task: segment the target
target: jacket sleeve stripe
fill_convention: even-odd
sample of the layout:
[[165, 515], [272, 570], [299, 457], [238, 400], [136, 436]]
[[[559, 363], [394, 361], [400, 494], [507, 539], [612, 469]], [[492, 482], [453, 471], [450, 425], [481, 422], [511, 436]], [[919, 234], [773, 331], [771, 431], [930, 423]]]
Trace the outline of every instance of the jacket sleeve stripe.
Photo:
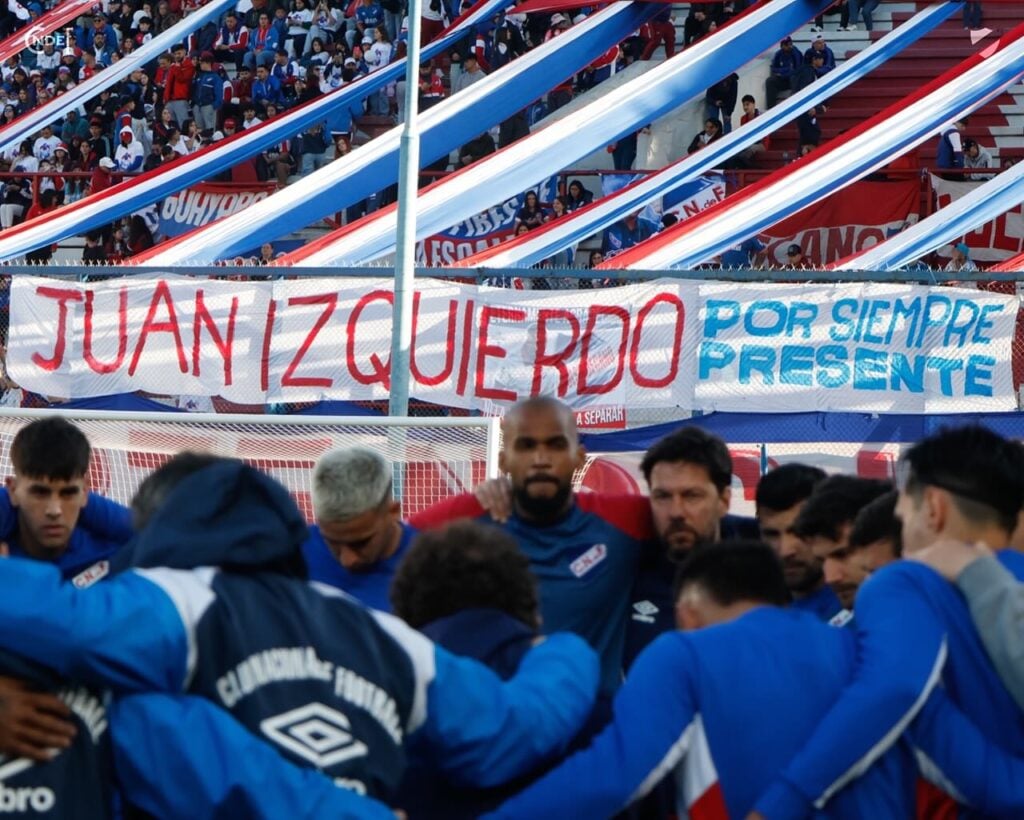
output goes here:
[[947, 642], [944, 637], [934, 661], [931, 673], [913, 705], [896, 724], [892, 726], [888, 733], [845, 773], [828, 788], [814, 804], [821, 811], [832, 796], [850, 782], [864, 774], [871, 765], [898, 740], [921, 709], [938, 683], [947, 658]]
[[427, 716], [427, 690], [436, 675], [435, 646], [430, 640], [393, 615], [374, 610], [369, 610], [377, 622], [405, 651], [412, 662], [415, 678], [415, 688], [413, 704], [406, 729], [407, 733], [415, 732], [425, 721]]
[[196, 627], [205, 613], [217, 598], [211, 587], [216, 570], [212, 568], [200, 568], [196, 570], [178, 570], [159, 568], [157, 569], [140, 569], [134, 571], [156, 585], [171, 599], [182, 621], [187, 641], [187, 658], [186, 675], [182, 685], [182, 690], [188, 689], [194, 675], [198, 658], [196, 635]]

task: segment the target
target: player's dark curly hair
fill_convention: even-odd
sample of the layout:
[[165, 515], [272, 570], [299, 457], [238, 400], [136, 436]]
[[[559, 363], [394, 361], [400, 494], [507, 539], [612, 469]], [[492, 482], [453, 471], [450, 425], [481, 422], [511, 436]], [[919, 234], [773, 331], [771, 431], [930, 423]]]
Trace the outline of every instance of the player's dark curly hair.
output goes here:
[[478, 608], [499, 609], [533, 629], [539, 625], [536, 583], [526, 558], [512, 537], [496, 527], [465, 520], [418, 534], [392, 580], [390, 597], [395, 613], [414, 628], [421, 628], [427, 624], [465, 609]]

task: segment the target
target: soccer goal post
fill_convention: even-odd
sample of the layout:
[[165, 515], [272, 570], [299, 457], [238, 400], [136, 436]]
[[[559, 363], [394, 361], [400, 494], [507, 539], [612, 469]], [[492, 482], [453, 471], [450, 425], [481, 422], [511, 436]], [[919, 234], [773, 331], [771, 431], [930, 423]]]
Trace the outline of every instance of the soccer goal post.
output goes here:
[[304, 515], [312, 521], [310, 493], [312, 468], [321, 454], [333, 448], [356, 446], [371, 448], [392, 462], [395, 492], [402, 502], [403, 516], [409, 516], [446, 497], [471, 490], [479, 481], [498, 475], [499, 419], [479, 417], [402, 417], [261, 416], [238, 414], [143, 413], [108, 411], [0, 408], [0, 466], [3, 476], [11, 475], [10, 446], [19, 428], [34, 420], [59, 415], [80, 427], [94, 448], [89, 477], [92, 489], [126, 505], [145, 476], [179, 452], [190, 450], [241, 459], [276, 478], [291, 491]]

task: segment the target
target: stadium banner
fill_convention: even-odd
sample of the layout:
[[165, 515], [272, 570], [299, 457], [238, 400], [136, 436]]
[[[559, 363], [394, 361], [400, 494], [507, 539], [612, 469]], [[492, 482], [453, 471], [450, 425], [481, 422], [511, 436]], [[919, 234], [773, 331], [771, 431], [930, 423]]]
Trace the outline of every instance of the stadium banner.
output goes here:
[[[504, 202], [487, 209], [418, 243], [416, 249], [417, 266], [442, 267], [505, 241], [514, 235], [517, 213], [523, 207], [526, 192], [522, 192]], [[552, 176], [530, 190], [537, 194], [540, 203], [548, 205], [558, 193], [558, 176]]]
[[159, 206], [158, 234], [165, 238], [177, 236], [221, 218], [234, 214], [267, 197], [277, 189], [274, 183], [255, 184], [243, 187], [210, 183], [200, 183], [165, 198]]
[[[572, 291], [519, 291], [431, 280], [418, 281], [414, 299], [411, 395], [431, 402], [495, 413], [527, 395], [555, 395], [586, 414], [587, 426], [621, 426], [627, 409], [676, 407], [747, 412], [850, 411], [880, 413], [987, 412], [1017, 409], [1010, 356], [1018, 303], [1012, 295], [942, 287], [889, 284], [735, 284], [662, 280], [616, 288]], [[391, 279], [216, 281], [169, 276], [74, 283], [36, 277], [14, 278], [8, 349], [8, 372], [24, 389], [50, 396], [87, 397], [143, 390], [165, 394], [216, 395], [241, 403], [384, 399], [388, 395], [393, 292]]]
[[876, 245], [918, 221], [920, 205], [920, 182], [917, 178], [899, 181], [863, 181], [852, 184], [839, 196], [828, 197], [767, 228], [760, 236], [767, 246], [766, 255], [772, 265], [783, 267], [787, 264], [786, 248], [792, 243], [800, 244], [810, 264], [817, 266], [827, 264]]
[[[971, 259], [982, 264], [1000, 262], [1024, 253], [1024, 202], [963, 235], [963, 240], [971, 249]], [[931, 183], [936, 195], [938, 210], [943, 208], [980, 186], [983, 182], [950, 181], [931, 174]], [[936, 251], [938, 256], [945, 259], [951, 259], [952, 245], [945, 245]]]

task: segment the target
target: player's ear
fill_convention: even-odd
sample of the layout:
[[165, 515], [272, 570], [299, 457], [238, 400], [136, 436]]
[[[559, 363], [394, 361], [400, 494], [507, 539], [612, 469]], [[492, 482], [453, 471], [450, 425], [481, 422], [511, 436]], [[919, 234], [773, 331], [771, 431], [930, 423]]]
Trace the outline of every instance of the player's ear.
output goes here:
[[582, 444], [577, 444], [576, 450], [575, 469], [580, 469], [586, 464], [587, 454], [585, 446]]
[[500, 473], [504, 474], [508, 474], [507, 462], [505, 453], [504, 449], [499, 451], [498, 458], [498, 464]]
[[926, 514], [926, 520], [932, 532], [942, 532], [948, 517], [951, 500], [951, 496], [947, 491], [931, 486], [925, 486], [923, 498]]

